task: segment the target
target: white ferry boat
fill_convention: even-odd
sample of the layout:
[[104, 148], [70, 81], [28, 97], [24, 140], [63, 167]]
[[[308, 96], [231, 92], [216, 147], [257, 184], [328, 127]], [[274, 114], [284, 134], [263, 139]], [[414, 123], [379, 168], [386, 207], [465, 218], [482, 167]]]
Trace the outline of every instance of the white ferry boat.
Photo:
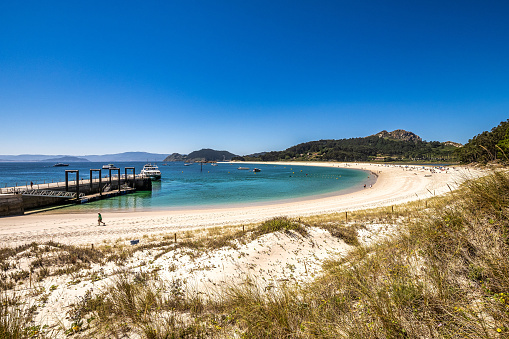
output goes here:
[[150, 164], [148, 164], [144, 165], [144, 166], [140, 173], [143, 176], [148, 177], [152, 180], [160, 180], [161, 178], [161, 173], [157, 165], [148, 163]]
[[103, 164], [102, 169], [105, 169], [116, 168], [114, 164], [109, 164], [108, 165], [104, 165]]

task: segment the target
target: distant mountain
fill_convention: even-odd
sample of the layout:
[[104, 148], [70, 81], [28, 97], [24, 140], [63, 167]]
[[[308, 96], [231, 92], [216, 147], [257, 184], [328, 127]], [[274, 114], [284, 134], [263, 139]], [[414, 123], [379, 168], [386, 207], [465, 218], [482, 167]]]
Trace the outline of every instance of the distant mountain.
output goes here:
[[87, 159], [73, 156], [62, 156], [64, 157], [52, 158], [43, 160], [40, 162], [52, 162], [59, 163], [78, 162], [90, 162]]
[[385, 130], [371, 136], [355, 138], [333, 140], [335, 139], [312, 141], [293, 146], [283, 151], [275, 152], [268, 152], [255, 157], [249, 156], [242, 157], [246, 160], [260, 160], [264, 161], [293, 160], [310, 161], [314, 160], [327, 161], [411, 161], [452, 161], [457, 160], [454, 151], [458, 148], [450, 142], [446, 143], [435, 141], [428, 142], [422, 140], [419, 136], [414, 133], [399, 129], [391, 132]]
[[222, 160], [228, 161], [237, 156], [237, 155], [231, 153], [227, 151], [219, 151], [211, 149], [200, 149], [202, 150], [192, 152], [186, 156], [174, 153], [163, 160], [167, 162], [174, 161], [187, 161], [191, 162], [206, 161], [224, 161]]
[[[100, 155], [88, 155], [76, 157], [77, 156], [65, 155], [35, 155], [31, 154], [15, 155], [0, 155], [0, 161], [19, 162], [43, 161], [47, 162], [58, 161], [63, 162], [62, 158], [69, 157], [70, 160], [65, 161], [68, 162], [84, 161], [99, 162], [104, 162], [108, 163], [116, 161], [119, 162], [127, 162], [134, 161], [147, 162], [162, 161], [168, 154], [162, 154], [142, 152], [125, 152], [123, 153]], [[71, 160], [78, 157], [80, 160]], [[54, 160], [59, 159], [61, 160]]]
[[17, 162], [24, 162], [41, 161], [45, 161], [49, 159], [67, 156], [65, 155], [50, 155], [30, 154], [24, 154], [20, 155], [0, 155], [0, 161]]
[[123, 153], [112, 154], [100, 155], [87, 155], [83, 157], [93, 162], [115, 162], [113, 161], [121, 162], [140, 161], [151, 162], [155, 162], [162, 161], [166, 158], [167, 154], [162, 154], [142, 152], [125, 152]]

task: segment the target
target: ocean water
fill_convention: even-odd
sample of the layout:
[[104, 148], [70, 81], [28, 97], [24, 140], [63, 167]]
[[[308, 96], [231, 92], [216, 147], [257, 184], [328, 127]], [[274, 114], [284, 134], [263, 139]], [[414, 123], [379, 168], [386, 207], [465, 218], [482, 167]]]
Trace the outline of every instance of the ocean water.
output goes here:
[[[197, 163], [187, 166], [180, 162], [164, 164], [157, 164], [162, 173], [162, 181], [154, 181], [152, 192], [139, 192], [66, 208], [77, 211], [98, 210], [140, 210], [163, 209], [202, 206], [224, 206], [303, 198], [308, 196], [328, 194], [339, 191], [344, 193], [362, 188], [365, 183], [373, 182], [374, 178], [364, 171], [340, 168], [305, 166], [290, 166], [270, 164], [257, 165], [220, 163], [215, 166]], [[53, 167], [51, 163], [0, 163], [0, 187], [21, 186], [30, 185], [31, 180], [35, 185], [51, 182], [65, 181], [65, 169], [79, 170], [80, 178], [88, 179], [90, 175], [89, 169], [102, 168], [103, 163], [85, 162], [87, 163], [70, 163], [70, 167]], [[124, 167], [135, 167], [135, 173], [139, 173], [145, 163], [137, 162], [115, 163], [124, 174]], [[239, 166], [251, 168], [249, 170], [237, 170]], [[262, 172], [252, 172], [256, 166]], [[102, 175], [108, 174], [108, 170], [103, 170]], [[96, 179], [99, 173], [94, 173]], [[71, 174], [70, 179], [75, 179]]]

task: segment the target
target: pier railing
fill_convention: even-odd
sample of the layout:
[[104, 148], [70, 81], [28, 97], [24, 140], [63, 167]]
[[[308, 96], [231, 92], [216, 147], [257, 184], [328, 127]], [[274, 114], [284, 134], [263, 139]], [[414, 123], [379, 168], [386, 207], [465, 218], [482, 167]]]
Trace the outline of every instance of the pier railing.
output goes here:
[[[7, 191], [7, 193], [16, 194], [20, 194], [30, 196], [39, 196], [52, 197], [65, 198], [69, 199], [72, 198], [76, 198], [76, 192], [57, 191], [51, 190], [24, 189], [16, 188], [9, 188], [4, 190], [4, 192]], [[85, 197], [85, 193], [80, 193], [79, 198]]]

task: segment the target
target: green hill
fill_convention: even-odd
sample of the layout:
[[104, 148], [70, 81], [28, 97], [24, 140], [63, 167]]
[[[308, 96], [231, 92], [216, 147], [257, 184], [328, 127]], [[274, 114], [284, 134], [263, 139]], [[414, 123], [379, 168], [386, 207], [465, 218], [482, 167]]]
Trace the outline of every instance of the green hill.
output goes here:
[[227, 151], [219, 151], [211, 149], [202, 149], [197, 151], [192, 152], [186, 156], [175, 153], [167, 157], [164, 161], [187, 161], [191, 162], [208, 161], [228, 161], [237, 156]]
[[303, 143], [278, 152], [268, 152], [255, 157], [246, 156], [244, 159], [251, 160], [274, 161], [279, 160], [297, 160], [308, 161], [312, 160], [331, 161], [428, 161], [436, 162], [443, 161], [451, 162], [457, 160], [454, 152], [459, 144], [448, 142], [444, 143], [436, 141], [426, 142], [414, 133], [402, 130], [396, 130], [391, 132], [383, 131], [371, 136], [356, 138], [333, 140], [335, 139], [314, 141]]

